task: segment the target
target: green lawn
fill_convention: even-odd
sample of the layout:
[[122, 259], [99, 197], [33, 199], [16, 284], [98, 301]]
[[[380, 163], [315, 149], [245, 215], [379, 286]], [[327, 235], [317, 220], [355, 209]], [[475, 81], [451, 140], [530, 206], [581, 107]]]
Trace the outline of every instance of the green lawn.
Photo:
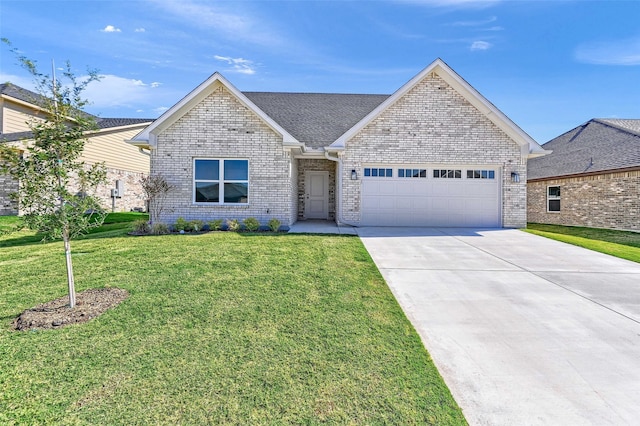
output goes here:
[[78, 291], [109, 286], [128, 289], [130, 298], [91, 322], [58, 330], [19, 332], [10, 331], [11, 320], [26, 308], [65, 295], [66, 287], [63, 250], [60, 242], [43, 244], [19, 241], [0, 250], [0, 424], [403, 424], [466, 424], [462, 414], [409, 323], [357, 237], [336, 236], [211, 233], [201, 235], [89, 238], [72, 242]]
[[577, 227], [529, 223], [526, 230], [528, 232], [579, 246], [600, 252], [640, 263], [640, 233], [633, 232], [591, 228]]

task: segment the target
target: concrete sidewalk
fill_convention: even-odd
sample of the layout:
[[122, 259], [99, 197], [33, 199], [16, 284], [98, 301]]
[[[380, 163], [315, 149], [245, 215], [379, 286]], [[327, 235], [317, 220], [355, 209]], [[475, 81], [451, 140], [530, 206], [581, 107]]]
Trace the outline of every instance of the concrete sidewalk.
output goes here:
[[358, 233], [405, 312], [418, 331], [444, 379], [471, 425], [637, 424], [640, 418], [640, 264], [619, 259], [515, 230], [430, 229], [426, 228], [359, 228]]

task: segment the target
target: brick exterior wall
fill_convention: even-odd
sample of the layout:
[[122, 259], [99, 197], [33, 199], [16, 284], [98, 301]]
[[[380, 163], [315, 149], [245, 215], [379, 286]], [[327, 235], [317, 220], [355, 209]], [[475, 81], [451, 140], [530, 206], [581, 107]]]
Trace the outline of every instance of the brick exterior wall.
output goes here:
[[[528, 217], [529, 222], [563, 225], [640, 231], [640, 170], [627, 172], [609, 173], [580, 177], [553, 179], [528, 183], [528, 197], [527, 201]], [[561, 186], [561, 212], [547, 213], [547, 186]]]
[[9, 196], [10, 193], [15, 192], [18, 188], [18, 182], [9, 176], [4, 174], [0, 174], [0, 215], [16, 215], [18, 212], [16, 203], [11, 200]]
[[[235, 96], [221, 86], [169, 127], [158, 135], [156, 148], [152, 152], [152, 173], [162, 174], [176, 188], [167, 195], [167, 210], [160, 219], [168, 224], [174, 223], [179, 216], [189, 220], [240, 219], [255, 217], [264, 225], [270, 218], [277, 218], [284, 226], [294, 223], [297, 210], [297, 181], [295, 175], [295, 161], [283, 150], [282, 137], [269, 128], [259, 117], [240, 103]], [[232, 158], [249, 160], [249, 203], [245, 205], [210, 205], [193, 203], [193, 158]]]
[[298, 165], [298, 188], [297, 197], [298, 201], [297, 206], [297, 219], [305, 219], [305, 194], [306, 190], [305, 185], [307, 171], [328, 171], [328, 193], [329, 198], [328, 203], [328, 216], [329, 220], [336, 220], [336, 209], [335, 196], [336, 192], [335, 188], [336, 178], [336, 162], [328, 160], [318, 159], [301, 159], [297, 161]]
[[[359, 176], [363, 176], [363, 165], [369, 164], [479, 165], [494, 166], [501, 170], [502, 208], [502, 223], [504, 227], [526, 227], [526, 165], [522, 159], [519, 146], [437, 75], [431, 74], [347, 142], [342, 158], [344, 166], [342, 170], [343, 192], [343, 220], [357, 225], [361, 220], [360, 193], [361, 179], [350, 180], [351, 169], [355, 169]], [[520, 183], [511, 183], [510, 172], [517, 172], [520, 176]]]

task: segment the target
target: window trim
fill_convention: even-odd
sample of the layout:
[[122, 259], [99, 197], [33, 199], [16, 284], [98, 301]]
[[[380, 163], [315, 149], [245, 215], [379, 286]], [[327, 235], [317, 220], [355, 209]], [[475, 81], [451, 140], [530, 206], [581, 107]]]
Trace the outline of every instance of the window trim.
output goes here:
[[[249, 200], [250, 176], [250, 168], [249, 159], [245, 158], [232, 158], [210, 157], [194, 157], [192, 163], [192, 204], [206, 206], [246, 206], [250, 204]], [[224, 202], [224, 185], [227, 183], [246, 183], [247, 187], [247, 202], [243, 203], [239, 202], [235, 203]], [[196, 182], [207, 182], [218, 183], [219, 187], [218, 202], [210, 202], [196, 201]], [[218, 180], [196, 179], [196, 160], [218, 161]], [[247, 180], [228, 179], [230, 180], [224, 179], [224, 173], [225, 161], [245, 161], [247, 165]]]
[[[546, 209], [547, 213], [560, 213], [562, 208], [562, 196], [561, 185], [547, 185], [546, 190]], [[550, 210], [549, 205], [550, 205], [550, 201], [558, 201], [559, 205], [559, 206], [558, 210]], [[552, 196], [548, 193], [550, 188], [558, 188], [558, 190], [560, 194], [559, 196]]]

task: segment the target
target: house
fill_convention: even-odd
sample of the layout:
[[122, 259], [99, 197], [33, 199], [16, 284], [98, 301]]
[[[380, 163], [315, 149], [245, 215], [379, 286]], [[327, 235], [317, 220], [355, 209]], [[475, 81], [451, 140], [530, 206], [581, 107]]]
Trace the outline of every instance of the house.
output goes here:
[[544, 144], [545, 149], [553, 150], [552, 154], [529, 161], [528, 197], [528, 218], [529, 222], [640, 231], [640, 119], [592, 119]]
[[[104, 207], [118, 211], [128, 211], [132, 209], [145, 207], [145, 198], [139, 183], [140, 178], [149, 173], [150, 163], [149, 154], [125, 142], [126, 139], [130, 139], [151, 123], [151, 119], [109, 118], [94, 117], [99, 129], [88, 137], [81, 159], [88, 164], [104, 162], [107, 172], [107, 184], [98, 188], [98, 195], [102, 201]], [[0, 143], [10, 144], [20, 149], [21, 145], [28, 142], [31, 135], [28, 123], [32, 120], [41, 118], [45, 112], [38, 106], [40, 95], [10, 83], [0, 84]], [[9, 215], [18, 214], [18, 206], [9, 198], [9, 194], [17, 189], [18, 183], [6, 175], [0, 174], [0, 215]], [[113, 198], [111, 190], [117, 188], [121, 191]]]
[[390, 96], [378, 95], [241, 92], [219, 73], [215, 73], [129, 142], [151, 151], [151, 173], [163, 175], [175, 188], [167, 197], [163, 222], [172, 223], [179, 217], [204, 220], [257, 218], [262, 223], [276, 217], [285, 226], [304, 219], [324, 219], [357, 226], [445, 226], [522, 227], [526, 225], [526, 190], [527, 158], [546, 154], [539, 145], [442, 61], [437, 59]]

